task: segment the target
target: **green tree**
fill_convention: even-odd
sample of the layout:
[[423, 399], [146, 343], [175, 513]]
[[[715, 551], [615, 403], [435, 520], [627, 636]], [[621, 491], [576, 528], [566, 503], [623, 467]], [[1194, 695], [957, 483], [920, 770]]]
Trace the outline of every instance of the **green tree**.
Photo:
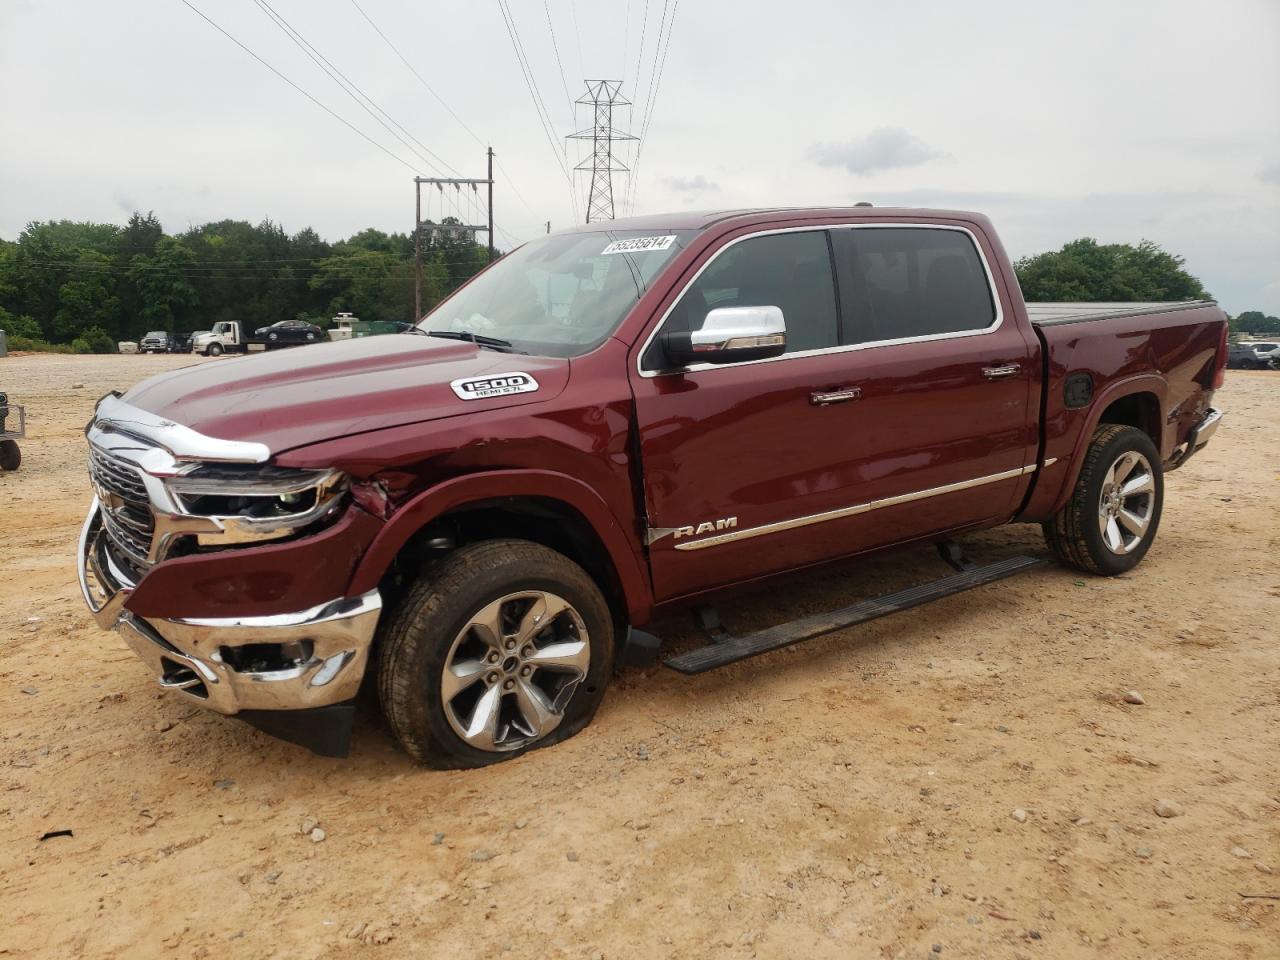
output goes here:
[[1168, 253], [1152, 241], [1143, 240], [1136, 246], [1128, 244], [1101, 244], [1089, 237], [1068, 242], [1059, 250], [1021, 259], [1014, 265], [1024, 295], [1028, 301], [1170, 301], [1211, 298], [1200, 282], [1184, 269], [1184, 258]]
[[141, 328], [173, 330], [176, 315], [184, 308], [198, 303], [198, 293], [187, 278], [186, 271], [190, 269], [194, 260], [194, 254], [180, 239], [163, 237], [155, 245], [154, 256], [138, 254], [131, 258], [128, 274], [139, 294], [141, 323], [137, 325], [139, 332], [146, 332]]
[[118, 332], [120, 317], [120, 303], [112, 291], [114, 285], [108, 256], [86, 247], [69, 267], [68, 278], [58, 290], [58, 307], [52, 319], [52, 334], [60, 343], [72, 339], [91, 326]]
[[37, 340], [42, 338], [42, 332], [39, 325], [34, 318], [28, 315], [14, 315], [4, 308], [0, 306], [0, 330], [4, 330], [8, 337], [20, 337]]
[[1243, 311], [1231, 321], [1232, 331], [1253, 334], [1271, 334], [1280, 333], [1280, 318], [1264, 314], [1260, 311]]

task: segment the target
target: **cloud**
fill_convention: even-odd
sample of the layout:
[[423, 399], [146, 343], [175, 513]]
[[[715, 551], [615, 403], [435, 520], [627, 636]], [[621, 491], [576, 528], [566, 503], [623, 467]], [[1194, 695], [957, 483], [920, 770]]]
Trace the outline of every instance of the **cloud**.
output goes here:
[[902, 128], [876, 128], [864, 137], [841, 143], [814, 143], [810, 150], [811, 157], [822, 166], [843, 166], [851, 173], [863, 175], [886, 169], [916, 166], [943, 155]]
[[1259, 175], [1264, 182], [1280, 185], [1280, 161], [1274, 161], [1264, 166]]
[[678, 192], [719, 192], [720, 188], [718, 184], [709, 180], [702, 174], [691, 177], [668, 177], [664, 182], [671, 189]]

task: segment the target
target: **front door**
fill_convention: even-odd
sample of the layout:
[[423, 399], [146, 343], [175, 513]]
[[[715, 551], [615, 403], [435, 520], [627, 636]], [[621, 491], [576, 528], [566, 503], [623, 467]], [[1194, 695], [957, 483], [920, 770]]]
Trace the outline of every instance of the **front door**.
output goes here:
[[[709, 308], [728, 305], [772, 305], [781, 308], [787, 327], [788, 353], [772, 360], [665, 370], [659, 335], [646, 346], [634, 381], [655, 594], [660, 601], [881, 546], [1008, 517], [1035, 446], [1029, 397], [1028, 345], [1011, 319], [1004, 322], [983, 264], [967, 231], [878, 232], [869, 246], [855, 242], [870, 230], [838, 227], [757, 235], [730, 241], [709, 259], [663, 321], [663, 328], [698, 327]], [[955, 288], [980, 276], [982, 301]], [[889, 270], [908, 269], [903, 289]], [[887, 256], [895, 239], [905, 260]]]

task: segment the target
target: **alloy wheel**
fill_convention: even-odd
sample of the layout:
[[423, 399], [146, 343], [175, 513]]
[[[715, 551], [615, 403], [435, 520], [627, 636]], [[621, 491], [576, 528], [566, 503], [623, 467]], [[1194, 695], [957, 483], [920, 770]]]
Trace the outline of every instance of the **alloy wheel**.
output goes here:
[[1151, 464], [1143, 454], [1131, 450], [1121, 454], [1104, 475], [1098, 509], [1098, 523], [1103, 544], [1113, 553], [1120, 555], [1128, 554], [1142, 543], [1149, 529], [1156, 505], [1155, 480]]
[[590, 663], [590, 642], [582, 616], [564, 599], [549, 592], [533, 590], [504, 595], [476, 612], [455, 638], [445, 659], [441, 680], [441, 698], [447, 720], [456, 734], [473, 748], [493, 752], [514, 751], [546, 736], [559, 726], [572, 696], [587, 674]]

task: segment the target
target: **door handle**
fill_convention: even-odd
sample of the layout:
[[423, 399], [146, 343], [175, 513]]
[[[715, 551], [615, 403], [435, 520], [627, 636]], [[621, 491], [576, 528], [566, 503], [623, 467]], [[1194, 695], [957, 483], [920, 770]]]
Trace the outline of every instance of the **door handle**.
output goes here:
[[858, 399], [862, 396], [860, 387], [855, 386], [827, 392], [814, 392], [810, 394], [810, 403], [814, 406], [826, 406]]
[[1016, 363], [1012, 363], [1003, 365], [983, 368], [982, 373], [984, 378], [990, 381], [1004, 379], [1018, 375], [1020, 371], [1020, 364]]

